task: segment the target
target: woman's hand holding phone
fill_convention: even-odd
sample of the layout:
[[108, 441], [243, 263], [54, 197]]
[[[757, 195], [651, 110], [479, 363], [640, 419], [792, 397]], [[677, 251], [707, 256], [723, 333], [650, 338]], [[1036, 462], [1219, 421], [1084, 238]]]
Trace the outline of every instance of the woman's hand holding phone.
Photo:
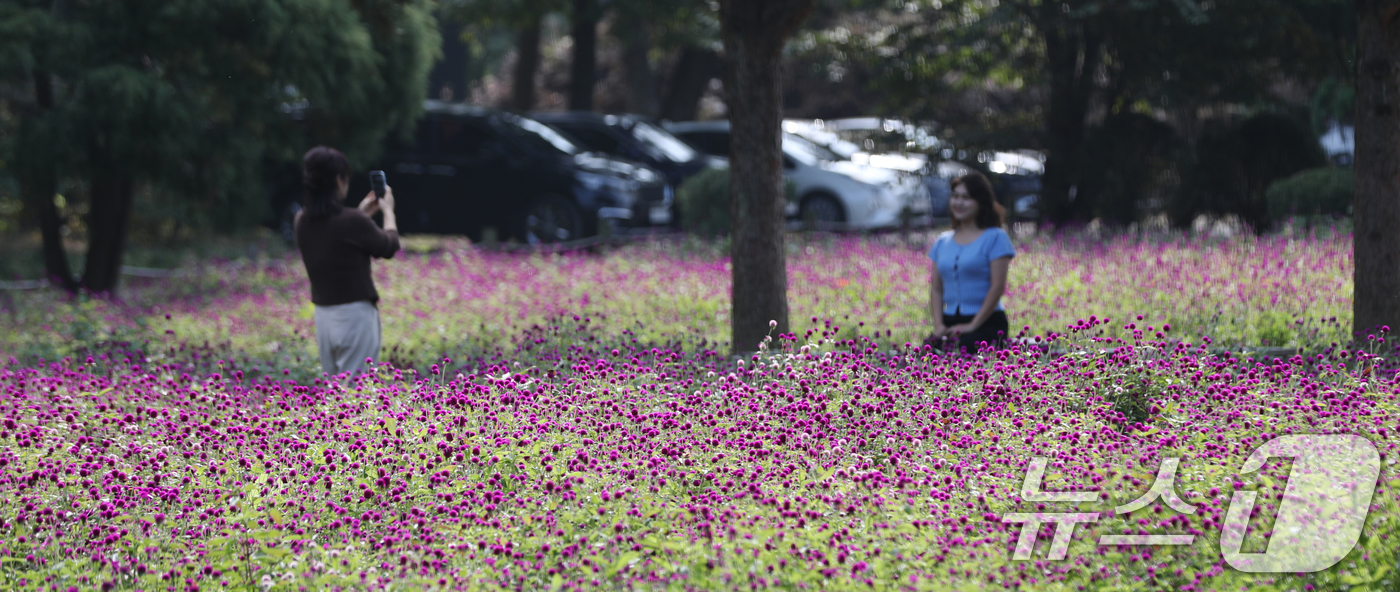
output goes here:
[[358, 208], [367, 215], [372, 216], [380, 211], [381, 207], [380, 206], [379, 200], [372, 191], [359, 203]]
[[392, 213], [395, 207], [395, 203], [392, 188], [386, 185], [385, 188], [385, 193], [383, 197], [377, 197], [373, 191], [368, 193], [359, 205], [359, 209], [369, 215], [373, 215], [381, 211]]

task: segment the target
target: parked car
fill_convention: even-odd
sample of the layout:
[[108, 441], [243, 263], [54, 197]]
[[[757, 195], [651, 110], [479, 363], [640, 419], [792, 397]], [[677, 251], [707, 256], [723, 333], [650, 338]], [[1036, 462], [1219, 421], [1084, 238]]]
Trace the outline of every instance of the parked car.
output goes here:
[[903, 128], [896, 128], [897, 121], [874, 118], [854, 118], [834, 121], [788, 119], [783, 122], [784, 130], [816, 144], [855, 164], [894, 171], [899, 175], [913, 177], [908, 181], [924, 184], [930, 201], [924, 208], [928, 214], [920, 217], [920, 222], [931, 222], [933, 216], [947, 216], [946, 200], [940, 202], [934, 198], [939, 188], [940, 180], [936, 178], [935, 165], [931, 164], [928, 155], [916, 152], [882, 150], [888, 142], [875, 142], [878, 135], [882, 140], [898, 131], [902, 137]]
[[[784, 131], [796, 135], [825, 148], [845, 159], [856, 163], [915, 174], [922, 174], [928, 171], [929, 158], [926, 154], [890, 151], [879, 151], [872, 138], [864, 138], [862, 142], [851, 141], [863, 139], [859, 137], [848, 139], [849, 132], [842, 134], [830, 128], [827, 121], [819, 120], [806, 120], [788, 119], [783, 122]], [[875, 120], [870, 124], [877, 125]]]
[[982, 153], [977, 157], [984, 173], [988, 176], [999, 199], [1008, 209], [1008, 213], [1014, 221], [1039, 218], [1039, 195], [1042, 189], [1041, 178], [1044, 171], [1044, 155], [1039, 152], [1028, 150], [1006, 152], [996, 151]]
[[687, 178], [708, 168], [721, 165], [723, 161], [702, 153], [658, 126], [637, 115], [607, 115], [591, 112], [542, 112], [532, 114], [532, 118], [555, 128], [587, 149], [642, 163], [663, 173], [672, 186], [678, 186]]
[[[797, 203], [787, 203], [787, 216], [804, 220], [809, 219], [831, 228], [868, 229], [895, 227], [901, 223], [901, 212], [907, 207], [915, 217], [927, 216], [929, 208], [926, 191], [917, 179], [888, 170], [856, 164], [793, 134], [784, 133], [782, 141], [785, 175], [796, 187]], [[730, 128], [727, 121], [677, 123], [668, 125], [668, 131], [705, 153], [719, 157], [729, 156]]]
[[940, 161], [933, 169], [935, 174], [925, 176], [926, 185], [929, 187], [935, 216], [948, 217], [948, 201], [951, 195], [951, 180], [976, 170], [987, 176], [1000, 203], [1007, 208], [1008, 217], [1012, 220], [1036, 219], [1039, 215], [1040, 169], [1020, 160], [1039, 158], [1035, 153], [997, 153], [983, 153], [986, 161], [975, 167], [953, 160]]
[[927, 188], [930, 198], [930, 217], [947, 217], [947, 177], [940, 177], [938, 162], [926, 152], [935, 152], [945, 144], [926, 127], [895, 119], [872, 117], [861, 117], [830, 120], [784, 120], [784, 129], [820, 145], [855, 163], [917, 175]]
[[[428, 100], [412, 141], [404, 142], [390, 136], [383, 157], [368, 169], [384, 170], [396, 195], [400, 231], [407, 233], [465, 234], [474, 240], [482, 240], [486, 227], [496, 228], [499, 238], [511, 237], [531, 244], [569, 241], [597, 233], [600, 223], [622, 228], [669, 223], [672, 194], [663, 174], [643, 165], [584, 149], [543, 123], [514, 114]], [[285, 233], [300, 201], [299, 187], [289, 191], [285, 180], [275, 199]], [[370, 191], [366, 174], [352, 176], [349, 198], [352, 202]]]
[[1353, 165], [1355, 149], [1355, 130], [1353, 126], [1340, 125], [1334, 121], [1330, 124], [1326, 133], [1319, 137], [1319, 142], [1330, 162], [1337, 166], [1348, 167]]

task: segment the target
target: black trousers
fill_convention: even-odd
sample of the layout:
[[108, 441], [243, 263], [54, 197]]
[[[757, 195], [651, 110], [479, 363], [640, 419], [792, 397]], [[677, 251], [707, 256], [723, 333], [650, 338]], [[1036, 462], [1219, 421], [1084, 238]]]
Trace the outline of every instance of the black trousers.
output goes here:
[[[1004, 311], [994, 311], [982, 325], [970, 333], [963, 334], [955, 339], [951, 334], [941, 339], [931, 336], [925, 340], [925, 344], [944, 351], [963, 349], [970, 353], [974, 353], [978, 351], [982, 342], [999, 347], [1009, 335], [1009, 324], [1008, 319]], [[971, 322], [975, 316], [943, 313], [943, 323], [945, 327]]]

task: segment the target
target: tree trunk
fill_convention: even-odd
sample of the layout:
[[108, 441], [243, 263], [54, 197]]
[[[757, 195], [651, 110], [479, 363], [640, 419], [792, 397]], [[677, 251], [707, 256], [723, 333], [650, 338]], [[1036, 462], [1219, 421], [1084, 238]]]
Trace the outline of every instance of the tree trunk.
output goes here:
[[627, 108], [629, 112], [650, 117], [656, 116], [658, 112], [656, 82], [649, 59], [650, 45], [650, 36], [645, 23], [636, 23], [623, 32], [624, 56], [628, 85]]
[[784, 195], [781, 144], [781, 90], [780, 61], [785, 39], [812, 7], [813, 0], [722, 0], [720, 7], [721, 33], [725, 50], [724, 61], [725, 83], [731, 129], [730, 180], [731, 257], [732, 283], [731, 347], [735, 353], [753, 352], [771, 331], [774, 338], [789, 331], [784, 242]]
[[1400, 231], [1400, 131], [1400, 26], [1400, 0], [1358, 0], [1357, 79], [1355, 136], [1354, 257], [1354, 330], [1363, 336], [1382, 324], [1400, 332]]
[[1082, 166], [1087, 114], [1093, 90], [1093, 76], [1099, 62], [1102, 39], [1084, 23], [1066, 22], [1058, 13], [1059, 3], [1044, 3], [1042, 22], [1050, 80], [1049, 108], [1046, 117], [1046, 133], [1045, 144], [1048, 152], [1040, 197], [1044, 219], [1054, 224], [1088, 221], [1094, 212], [1075, 200]]
[[94, 164], [95, 170], [91, 177], [89, 225], [89, 241], [82, 286], [94, 294], [115, 296], [117, 289], [133, 202], [133, 183], [129, 175], [113, 167]]
[[51, 282], [70, 292], [76, 292], [79, 285], [70, 268], [62, 241], [62, 233], [63, 222], [54, 200], [56, 192], [56, 174], [50, 170], [32, 174], [33, 178], [23, 184], [21, 189], [25, 196], [25, 201], [38, 206], [42, 241], [42, 248], [46, 274]]
[[698, 111], [698, 104], [711, 80], [721, 75], [723, 62], [716, 52], [706, 49], [694, 47], [686, 47], [682, 52], [670, 77], [666, 94], [661, 106], [660, 118], [672, 121], [690, 121], [696, 118]]
[[569, 109], [577, 111], [591, 111], [593, 107], [593, 94], [596, 78], [597, 25], [600, 18], [598, 0], [574, 0], [572, 29], [573, 49], [571, 67]]
[[541, 21], [536, 18], [517, 32], [516, 53], [517, 59], [513, 73], [511, 106], [514, 111], [523, 113], [533, 109], [536, 100], [535, 89], [535, 75], [539, 67], [540, 61]]
[[[36, 207], [39, 213], [43, 255], [46, 273], [50, 281], [60, 286], [68, 292], [76, 292], [79, 286], [70, 269], [63, 245], [61, 232], [63, 224], [54, 200], [57, 192], [57, 172], [50, 162], [46, 162], [35, 168], [21, 173], [21, 193], [25, 202]], [[36, 103], [41, 111], [47, 112], [52, 109], [54, 102], [51, 76], [46, 72], [36, 69], [32, 75], [35, 86]]]
[[445, 101], [461, 101], [467, 99], [467, 74], [470, 60], [469, 49], [462, 39], [462, 26], [454, 20], [440, 16], [438, 20], [442, 35], [442, 58], [434, 65], [429, 77], [429, 89], [428, 98], [434, 98]]

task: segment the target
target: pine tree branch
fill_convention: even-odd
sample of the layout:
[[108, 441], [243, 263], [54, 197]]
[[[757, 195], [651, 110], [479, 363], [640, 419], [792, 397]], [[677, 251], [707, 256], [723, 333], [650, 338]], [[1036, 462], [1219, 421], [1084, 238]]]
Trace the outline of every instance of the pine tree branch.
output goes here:
[[37, 115], [40, 111], [40, 107], [35, 97], [26, 89], [22, 89], [13, 85], [0, 83], [0, 101], [4, 101], [15, 108], [22, 114], [27, 115]]

